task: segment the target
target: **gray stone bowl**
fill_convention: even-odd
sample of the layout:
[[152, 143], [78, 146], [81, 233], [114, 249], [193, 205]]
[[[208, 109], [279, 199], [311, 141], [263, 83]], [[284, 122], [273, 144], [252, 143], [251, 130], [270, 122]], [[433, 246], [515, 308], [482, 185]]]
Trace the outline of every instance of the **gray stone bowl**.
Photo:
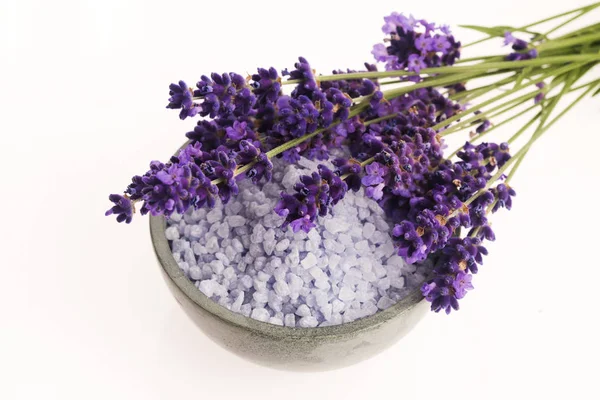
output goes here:
[[187, 314], [204, 333], [219, 345], [246, 359], [271, 368], [306, 371], [328, 370], [344, 367], [372, 357], [395, 343], [413, 328], [426, 313], [428, 308], [418, 288], [393, 306], [372, 316], [348, 323], [336, 326], [309, 328], [296, 328], [284, 327], [258, 321], [231, 311], [214, 302], [199, 290], [194, 285], [181, 271], [172, 255], [169, 243], [165, 236], [166, 221], [165, 217], [151, 217], [150, 222], [151, 238], [163, 277], [175, 298]]

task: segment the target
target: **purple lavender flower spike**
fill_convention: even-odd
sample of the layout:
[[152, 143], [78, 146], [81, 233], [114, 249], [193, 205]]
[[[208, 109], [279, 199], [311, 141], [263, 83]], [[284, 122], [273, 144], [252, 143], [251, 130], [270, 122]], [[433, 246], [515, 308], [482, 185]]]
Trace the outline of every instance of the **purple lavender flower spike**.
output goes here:
[[517, 40], [512, 34], [510, 31], [506, 31], [504, 34], [504, 42], [503, 44], [504, 46], [511, 45]]
[[332, 162], [336, 167], [335, 174], [341, 177], [346, 176], [345, 181], [348, 186], [348, 188], [354, 191], [358, 191], [361, 186], [361, 178], [359, 175], [362, 169], [359, 162], [355, 160], [350, 160], [342, 158], [335, 158]]
[[249, 141], [245, 140], [241, 140], [239, 144], [239, 150], [236, 156], [236, 161], [240, 164], [248, 164], [255, 161], [257, 156], [261, 153], [260, 149], [253, 144]]
[[192, 179], [191, 169], [189, 165], [182, 165], [167, 163], [158, 168], [153, 168], [146, 174], [141, 179], [143, 186], [141, 190], [142, 196], [144, 203], [140, 211], [142, 215], [149, 213], [154, 216], [159, 215], [169, 216], [176, 211], [180, 213], [184, 212], [189, 206]]
[[297, 148], [292, 148], [282, 153], [282, 158], [287, 162], [291, 164], [293, 164], [297, 163], [300, 159], [301, 158], [299, 152]]
[[267, 182], [272, 179], [272, 175], [273, 165], [269, 158], [263, 153], [256, 156], [256, 163], [252, 167], [246, 174], [246, 177], [251, 178], [254, 183], [258, 183], [263, 177]]
[[253, 92], [256, 97], [259, 104], [271, 103], [275, 103], [281, 92], [281, 82], [276, 69], [272, 67], [268, 69], [258, 68], [257, 74], [252, 75], [252, 81], [249, 85], [253, 88]]
[[310, 230], [316, 226], [312, 220], [310, 219], [309, 215], [305, 215], [305, 216], [297, 219], [290, 222], [290, 225], [294, 233], [302, 230], [305, 232], [309, 232]]
[[459, 306], [455, 291], [453, 287], [454, 281], [451, 277], [447, 277], [443, 278], [436, 278], [431, 282], [435, 284], [435, 287], [429, 291], [425, 298], [431, 302], [431, 311], [437, 312], [444, 310], [449, 315], [453, 308], [455, 310], [459, 310]]
[[179, 84], [173, 84], [169, 85], [169, 95], [171, 96], [168, 101], [169, 101], [167, 108], [175, 109], [186, 108], [190, 108], [193, 102], [192, 97], [192, 91], [184, 81], [179, 81]]
[[479, 134], [480, 134], [487, 130], [491, 125], [491, 121], [486, 119], [476, 128], [476, 133]]
[[292, 97], [296, 98], [303, 95], [311, 98], [314, 91], [318, 89], [318, 84], [315, 78], [313, 70], [307, 60], [303, 57], [299, 57], [297, 62], [294, 64], [296, 69], [289, 72], [289, 79], [292, 80], [302, 80], [301, 81], [292, 92]]
[[413, 263], [424, 260], [427, 256], [427, 245], [421, 238], [414, 224], [409, 221], [402, 221], [401, 223], [395, 226], [392, 232], [393, 237], [400, 240], [397, 245], [398, 254], [402, 257], [409, 263]]
[[223, 151], [213, 150], [210, 154], [210, 158], [200, 165], [201, 170], [209, 179], [213, 180], [218, 179], [223, 181], [217, 185], [220, 198], [223, 203], [227, 203], [232, 195], [237, 195], [239, 191], [235, 177], [235, 171], [238, 164]]
[[513, 52], [506, 56], [506, 60], [511, 61], [522, 60], [526, 60], [536, 58], [538, 54], [536, 48], [532, 48], [526, 52], [523, 52], [529, 48], [530, 48], [530, 43], [527, 42], [512, 35], [512, 33], [507, 31], [504, 36], [504, 45], [511, 45]]
[[113, 207], [106, 211], [105, 216], [116, 214], [116, 219], [118, 223], [124, 222], [128, 224], [131, 222], [133, 213], [133, 206], [129, 197], [116, 194], [109, 195], [109, 200], [114, 203]]
[[449, 240], [447, 245], [443, 250], [434, 267], [434, 275], [432, 279], [422, 285], [421, 292], [431, 304], [431, 309], [435, 312], [444, 311], [448, 314], [453, 310], [459, 310], [458, 300], [464, 298], [467, 292], [473, 289], [472, 280], [472, 274], [477, 272], [477, 265], [482, 263], [482, 255], [487, 254], [487, 250], [482, 246], [481, 247], [479, 238], [468, 237], [463, 239], [457, 238], [453, 238]]
[[[384, 17], [385, 24], [382, 29], [385, 34], [390, 36], [386, 39], [386, 44], [376, 44], [373, 48], [372, 53], [377, 61], [386, 63], [386, 70], [399, 70], [406, 69], [417, 73], [422, 69], [430, 67], [438, 67], [444, 65], [452, 65], [460, 56], [460, 43], [455, 40], [448, 27], [439, 27], [424, 20], [416, 20], [413, 16], [408, 17], [397, 13]], [[409, 77], [410, 80], [419, 80], [419, 77]]]
[[[182, 80], [178, 85], [170, 84], [170, 96], [168, 108], [181, 108], [180, 116], [181, 120], [199, 114], [203, 116], [214, 118], [246, 117], [251, 115], [256, 98], [241, 75], [230, 73], [219, 74], [213, 73], [210, 78], [203, 75], [196, 85], [197, 89], [192, 91]], [[193, 98], [199, 99], [198, 103], [193, 103]]]
[[214, 207], [216, 203], [216, 199], [219, 194], [217, 186], [213, 184], [209, 178], [205, 176], [197, 165], [191, 164], [192, 175], [189, 205], [190, 207], [199, 208], [205, 205], [210, 208]]
[[180, 119], [184, 119], [188, 117], [194, 117], [200, 110], [197, 104], [193, 102], [193, 90], [183, 81], [179, 81], [179, 84], [171, 84], [169, 87], [169, 95], [171, 96], [168, 100], [169, 102], [166, 108], [173, 109], [181, 109], [180, 114]]
[[517, 193], [510, 187], [506, 184], [502, 183], [492, 189], [492, 192], [495, 196], [498, 201], [497, 202], [492, 210], [493, 214], [501, 208], [505, 208], [509, 211], [512, 207], [512, 199]]
[[[369, 79], [339, 79], [341, 80], [329, 81], [325, 81], [320, 84], [322, 90], [326, 92], [331, 88], [334, 88], [339, 90], [346, 96], [353, 99], [362, 96], [366, 96], [374, 93], [377, 88], [376, 82]], [[346, 73], [341, 70], [335, 70], [331, 73], [335, 75], [341, 75], [347, 73], [355, 73], [355, 70], [347, 69]], [[365, 63], [366, 71], [377, 71], [376, 67]], [[342, 100], [347, 103], [343, 106], [348, 108], [351, 104], [346, 101], [348, 100]], [[385, 46], [382, 45], [385, 51]]]
[[545, 97], [545, 93], [543, 89], [545, 88], [545, 84], [544, 82], [540, 82], [534, 85], [540, 89], [540, 92], [536, 95], [534, 99], [534, 103], [537, 104], [541, 102], [544, 98]]
[[275, 211], [278, 215], [286, 217], [283, 227], [290, 225], [294, 231], [303, 230], [307, 232], [315, 226], [315, 222], [318, 216], [325, 216], [333, 206], [343, 198], [348, 189], [347, 184], [336, 174], [324, 165], [318, 165], [317, 170], [310, 175], [305, 175], [300, 177], [300, 181], [293, 186], [296, 193], [292, 195], [282, 192], [280, 200], [275, 207]]
[[203, 148], [207, 151], [215, 149], [221, 144], [223, 134], [220, 126], [214, 121], [200, 120], [192, 131], [186, 133], [186, 137], [192, 140], [202, 144]]

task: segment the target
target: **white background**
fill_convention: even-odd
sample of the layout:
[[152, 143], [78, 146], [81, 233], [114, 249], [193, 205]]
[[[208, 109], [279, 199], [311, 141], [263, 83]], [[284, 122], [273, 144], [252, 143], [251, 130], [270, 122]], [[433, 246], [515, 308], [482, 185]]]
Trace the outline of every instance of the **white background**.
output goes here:
[[[447, 24], [520, 25], [587, 3], [543, 1], [402, 1], [336, 2], [316, 1], [268, 2], [145, 1], [137, 0], [65, 1], [0, 0], [0, 149], [2, 164], [0, 205], [4, 222], [0, 237], [0, 399], [241, 399], [367, 399], [388, 398], [423, 399], [594, 398], [600, 356], [598, 312], [600, 267], [597, 257], [599, 232], [598, 99], [588, 99], [553, 127], [533, 150], [513, 183], [518, 192], [513, 211], [495, 215], [496, 242], [475, 281], [476, 289], [463, 300], [461, 311], [450, 316], [431, 314], [395, 347], [359, 365], [332, 372], [299, 374], [266, 369], [242, 360], [211, 343], [185, 316], [162, 282], [151, 247], [147, 219], [139, 218], [128, 227], [102, 215], [109, 205], [106, 195], [122, 191], [133, 174], [144, 172], [150, 159], [165, 159], [183, 142], [183, 135], [196, 122], [179, 120], [176, 111], [165, 110], [168, 83], [182, 79], [194, 84], [200, 74], [215, 71], [253, 72], [256, 66], [291, 67], [299, 54], [306, 57], [320, 73], [344, 67], [360, 68], [362, 61], [371, 61], [370, 47], [381, 39], [382, 16], [395, 10]], [[482, 45], [477, 52], [505, 52], [497, 41]], [[455, 34], [466, 43], [480, 36], [456, 27]], [[509, 134], [518, 128], [518, 123], [501, 132]], [[598, 13], [585, 20], [597, 22]]]

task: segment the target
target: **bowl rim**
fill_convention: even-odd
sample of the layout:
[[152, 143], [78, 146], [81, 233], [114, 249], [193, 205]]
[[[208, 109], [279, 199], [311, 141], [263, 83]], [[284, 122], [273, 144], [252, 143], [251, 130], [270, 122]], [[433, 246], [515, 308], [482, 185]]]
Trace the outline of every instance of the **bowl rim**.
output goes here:
[[[256, 320], [232, 311], [212, 300], [199, 290], [192, 282], [180, 269], [172, 254], [168, 239], [166, 237], [166, 218], [162, 216], [154, 216], [150, 215], [149, 222], [151, 238], [155, 254], [160, 265], [171, 281], [195, 304], [211, 314], [229, 324], [264, 335], [282, 337], [306, 338], [321, 337], [332, 337], [350, 334], [360, 331], [372, 329], [390, 320], [406, 313], [419, 304], [424, 298], [419, 287], [412, 289], [409, 294], [387, 309], [379, 311], [372, 315], [351, 322], [322, 327], [307, 328], [282, 326]], [[191, 140], [183, 144], [178, 150], [176, 154], [191, 142]]]

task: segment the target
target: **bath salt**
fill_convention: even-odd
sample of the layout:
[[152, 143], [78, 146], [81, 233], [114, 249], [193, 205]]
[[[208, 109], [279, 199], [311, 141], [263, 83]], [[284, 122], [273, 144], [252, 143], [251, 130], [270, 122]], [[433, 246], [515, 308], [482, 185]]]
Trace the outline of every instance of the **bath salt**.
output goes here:
[[282, 229], [283, 218], [273, 212], [281, 191], [292, 193], [294, 185], [301, 175], [309, 175], [318, 163], [303, 158], [296, 166], [274, 159], [273, 181], [257, 186], [246, 180], [239, 181], [239, 194], [223, 207], [219, 200], [213, 209], [188, 210], [184, 215], [173, 214], [167, 221], [166, 236], [170, 242], [172, 253], [181, 270], [200, 291], [222, 306], [248, 317], [264, 322], [288, 327], [307, 328], [335, 325], [366, 317], [391, 307], [424, 281], [428, 265], [408, 265], [396, 253], [390, 233], [392, 226], [386, 219], [384, 213], [374, 201], [366, 197], [362, 188], [358, 192], [349, 191], [328, 216], [318, 218], [316, 227], [307, 233], [303, 231], [294, 233], [290, 227]]

